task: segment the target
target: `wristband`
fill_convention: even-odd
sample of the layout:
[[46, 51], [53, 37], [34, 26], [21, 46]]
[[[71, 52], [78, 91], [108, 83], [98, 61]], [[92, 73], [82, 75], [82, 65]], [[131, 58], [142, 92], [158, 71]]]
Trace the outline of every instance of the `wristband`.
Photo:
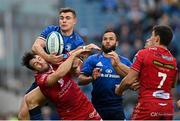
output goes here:
[[66, 59], [71, 55], [68, 53], [65, 54], [63, 54], [63, 58]]

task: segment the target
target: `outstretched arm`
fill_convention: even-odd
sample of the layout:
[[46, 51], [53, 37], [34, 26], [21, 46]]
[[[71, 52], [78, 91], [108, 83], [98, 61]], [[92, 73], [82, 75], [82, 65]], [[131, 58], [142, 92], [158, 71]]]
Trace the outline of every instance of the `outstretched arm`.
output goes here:
[[126, 77], [124, 77], [120, 84], [120, 85], [117, 86], [115, 90], [115, 93], [118, 95], [122, 95], [123, 91], [128, 87], [130, 87], [135, 81], [136, 83], [136, 81], [138, 77], [139, 72], [138, 74], [138, 72], [132, 69], [130, 69], [130, 70]]
[[70, 70], [72, 66], [73, 61], [77, 55], [78, 56], [80, 53], [85, 52], [90, 50], [86, 50], [82, 48], [81, 48], [79, 49], [78, 50], [73, 52], [68, 58], [69, 59], [65, 59], [67, 60], [65, 61], [60, 65], [59, 66], [57, 70], [53, 73], [48, 76], [47, 79], [47, 86], [51, 86], [55, 84], [58, 80], [66, 75]]
[[39, 55], [47, 61], [53, 64], [58, 64], [63, 58], [63, 56], [62, 55], [48, 54], [46, 53], [44, 49], [46, 45], [45, 39], [41, 37], [38, 37], [35, 41], [32, 47], [32, 51], [37, 54]]

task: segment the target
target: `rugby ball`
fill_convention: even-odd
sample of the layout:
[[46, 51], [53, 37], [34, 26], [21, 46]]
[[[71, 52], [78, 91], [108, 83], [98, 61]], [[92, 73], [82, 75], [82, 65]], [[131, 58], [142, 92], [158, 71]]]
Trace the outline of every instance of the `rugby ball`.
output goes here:
[[48, 54], [51, 54], [56, 53], [54, 54], [58, 55], [62, 54], [64, 47], [64, 42], [63, 38], [61, 34], [55, 31], [54, 31], [50, 33], [47, 38], [46, 45], [46, 50]]

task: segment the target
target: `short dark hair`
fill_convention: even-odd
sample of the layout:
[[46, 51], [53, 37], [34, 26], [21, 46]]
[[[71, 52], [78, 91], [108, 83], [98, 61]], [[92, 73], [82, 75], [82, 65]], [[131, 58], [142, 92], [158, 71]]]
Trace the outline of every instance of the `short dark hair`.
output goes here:
[[116, 38], [116, 41], [118, 41], [118, 39], [116, 34], [112, 29], [108, 29], [104, 31], [103, 35], [110, 32], [114, 33]]
[[30, 60], [31, 60], [36, 57], [34, 56], [37, 55], [32, 52], [25, 52], [24, 56], [22, 58], [22, 65], [27, 67], [28, 68], [32, 70], [36, 70], [29, 64]]
[[173, 37], [173, 32], [171, 28], [171, 27], [163, 25], [157, 25], [159, 26], [155, 26], [154, 25], [153, 30], [155, 34], [155, 36], [159, 35], [160, 39], [160, 44], [163, 45], [168, 46], [170, 43]]
[[62, 12], [63, 13], [71, 12], [74, 16], [76, 19], [76, 14], [75, 10], [74, 10], [71, 8], [65, 7], [67, 8], [61, 8], [59, 12], [59, 16]]

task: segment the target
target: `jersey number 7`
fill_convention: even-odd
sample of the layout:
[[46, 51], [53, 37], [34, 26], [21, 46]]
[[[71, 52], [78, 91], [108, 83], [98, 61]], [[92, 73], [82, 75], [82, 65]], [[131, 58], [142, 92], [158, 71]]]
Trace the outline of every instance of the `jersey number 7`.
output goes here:
[[166, 73], [158, 72], [158, 77], [162, 77], [162, 78], [159, 85], [158, 86], [159, 89], [162, 87], [167, 77], [167, 74]]

